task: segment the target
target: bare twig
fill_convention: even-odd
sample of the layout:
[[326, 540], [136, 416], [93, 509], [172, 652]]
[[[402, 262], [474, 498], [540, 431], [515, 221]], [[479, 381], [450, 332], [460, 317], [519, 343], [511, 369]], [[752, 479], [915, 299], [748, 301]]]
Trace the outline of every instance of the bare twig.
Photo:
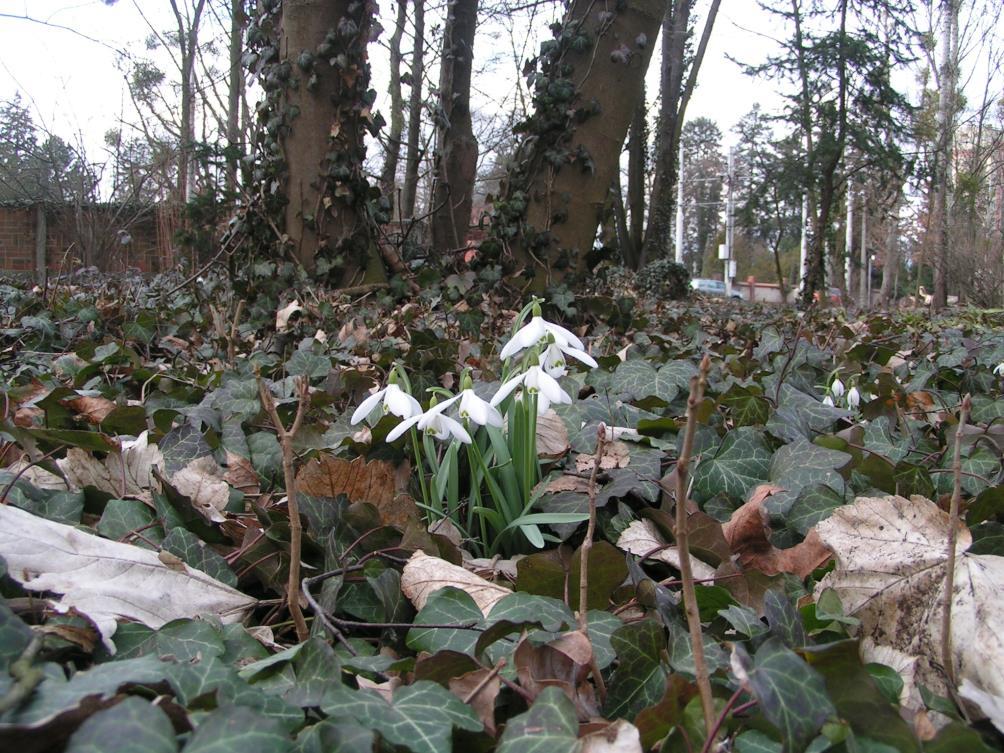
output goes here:
[[469, 692], [465, 696], [461, 701], [465, 704], [469, 704], [498, 674], [506, 666], [506, 659], [503, 657], [498, 661], [487, 675]]
[[733, 694], [722, 710], [717, 716], [715, 721], [713, 730], [709, 733], [702, 748], [701, 753], [710, 753], [716, 737], [723, 723], [737, 703], [744, 691], [741, 685]]
[[293, 441], [301, 426], [309, 399], [309, 383], [306, 377], [301, 377], [298, 383], [298, 402], [297, 411], [291, 427], [287, 430], [278, 414], [275, 402], [266, 384], [259, 375], [258, 380], [259, 393], [262, 404], [269, 416], [276, 432], [282, 449], [284, 478], [290, 524], [290, 560], [287, 593], [288, 606], [296, 628], [297, 637], [300, 642], [307, 640], [309, 633], [299, 602], [300, 594], [300, 567], [302, 543], [302, 526], [298, 506], [294, 470], [294, 456]]
[[[596, 524], [597, 508], [596, 500], [597, 492], [596, 480], [606, 444], [606, 425], [601, 422], [598, 427], [594, 464], [590, 476], [588, 490], [589, 516], [586, 535], [580, 549], [580, 569], [578, 626], [583, 635], [588, 638], [588, 566]], [[600, 703], [604, 702], [606, 694], [605, 684], [594, 653], [590, 661]]]
[[238, 302], [232, 321], [227, 341], [228, 363], [232, 369], [235, 365], [236, 357], [236, 350], [238, 331], [239, 326], [245, 306], [246, 302], [242, 297]]
[[698, 375], [691, 378], [686, 416], [687, 420], [683, 443], [676, 468], [677, 477], [675, 534], [679, 555], [683, 595], [694, 660], [696, 676], [708, 738], [712, 738], [715, 733], [715, 714], [709, 675], [703, 649], [703, 637], [690, 558], [687, 506], [688, 472], [696, 427], [696, 410], [702, 400], [710, 364], [709, 358], [706, 354], [701, 362]]
[[950, 516], [947, 549], [947, 557], [942, 611], [941, 648], [942, 661], [949, 688], [954, 698], [957, 691], [957, 684], [954, 659], [952, 651], [951, 620], [954, 595], [955, 566], [957, 539], [957, 530], [960, 524], [961, 472], [961, 447], [965, 428], [971, 408], [971, 397], [967, 394], [962, 401], [956, 433], [953, 460], [954, 481], [950, 507]]

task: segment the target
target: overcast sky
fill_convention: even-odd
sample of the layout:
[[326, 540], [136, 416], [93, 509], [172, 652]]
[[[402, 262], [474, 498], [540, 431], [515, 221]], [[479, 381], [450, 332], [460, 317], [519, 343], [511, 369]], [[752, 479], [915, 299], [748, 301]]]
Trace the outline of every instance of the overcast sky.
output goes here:
[[[133, 113], [118, 65], [118, 50], [132, 50], [145, 55], [143, 40], [151, 33], [132, 0], [121, 0], [109, 7], [99, 0], [0, 0], [0, 13], [15, 16], [27, 15], [78, 32], [0, 16], [0, 99], [8, 99], [19, 91], [42, 127], [74, 142], [82, 137], [92, 160], [99, 156], [102, 134], [121, 120], [133, 120]], [[706, 116], [716, 120], [724, 133], [759, 100], [768, 109], [778, 101], [768, 86], [751, 82], [726, 57], [726, 53], [752, 59], [763, 55], [769, 44], [761, 37], [743, 30], [739, 25], [770, 33], [750, 0], [723, 3], [701, 75], [699, 88], [688, 111], [688, 117]], [[173, 16], [166, 0], [138, 0], [138, 5], [157, 28], [165, 31], [173, 26]], [[650, 98], [657, 90], [657, 71], [652, 67]], [[393, 9], [390, 1], [380, 0], [384, 14]], [[544, 34], [549, 17], [539, 24]], [[493, 42], [478, 37], [480, 46]], [[506, 64], [503, 76], [512, 76]], [[390, 19], [384, 22], [389, 36]], [[498, 86], [483, 88], [499, 92]], [[374, 54], [375, 64], [383, 55]]]

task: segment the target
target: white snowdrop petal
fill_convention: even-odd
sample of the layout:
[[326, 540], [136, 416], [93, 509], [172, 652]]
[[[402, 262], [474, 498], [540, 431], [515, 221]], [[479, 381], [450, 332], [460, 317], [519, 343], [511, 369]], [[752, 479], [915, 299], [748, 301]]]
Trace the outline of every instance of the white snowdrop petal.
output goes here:
[[386, 393], [384, 397], [384, 406], [387, 411], [402, 418], [408, 418], [421, 413], [421, 407], [415, 398], [402, 391], [397, 385], [389, 385]]
[[409, 429], [417, 423], [420, 419], [422, 415], [418, 415], [414, 416], [411, 416], [400, 423], [388, 433], [386, 440], [388, 443], [394, 441], [404, 434]]
[[584, 345], [580, 339], [573, 333], [567, 329], [559, 325], [548, 322], [544, 322], [544, 327], [556, 338], [554, 339], [563, 345], [570, 345], [580, 350], [584, 350]]
[[381, 400], [386, 392], [386, 387], [364, 399], [354, 412], [349, 423], [353, 425], [358, 423], [368, 416]]
[[512, 378], [502, 385], [490, 401], [490, 405], [497, 406], [509, 396], [518, 386], [524, 382], [526, 374], [520, 374]]
[[598, 364], [595, 359], [583, 350], [571, 347], [561, 348], [564, 354], [572, 356], [581, 362], [592, 368], [597, 368]]

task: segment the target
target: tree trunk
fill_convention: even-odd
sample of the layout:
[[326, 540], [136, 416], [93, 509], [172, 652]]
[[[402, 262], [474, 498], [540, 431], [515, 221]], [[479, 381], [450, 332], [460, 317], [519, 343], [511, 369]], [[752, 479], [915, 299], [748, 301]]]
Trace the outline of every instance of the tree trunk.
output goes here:
[[511, 247], [516, 261], [539, 289], [552, 280], [584, 271], [585, 255], [592, 249], [600, 217], [619, 166], [620, 154], [630, 122], [643, 92], [643, 81], [663, 11], [660, 0], [639, 0], [612, 13], [607, 7], [585, 0], [573, 0], [563, 24], [567, 40], [546, 55], [538, 78], [535, 111], [527, 127], [531, 137], [522, 144], [527, 158], [518, 160], [510, 177], [507, 198], [511, 204], [526, 203], [525, 225]]
[[243, 37], [246, 20], [244, 6], [245, 0], [231, 0], [231, 24], [229, 44], [229, 63], [228, 100], [226, 134], [229, 151], [227, 159], [227, 187], [230, 192], [236, 191], [240, 158], [244, 151], [240, 120], [242, 101], [242, 95], [245, 86], [244, 71], [242, 63]]
[[880, 300], [882, 308], [888, 309], [894, 294], [894, 284], [899, 266], [898, 239], [898, 200], [895, 201], [887, 218], [886, 235], [882, 273], [882, 282], [880, 290]]
[[935, 219], [937, 223], [937, 244], [935, 252], [934, 281], [932, 308], [937, 311], [945, 307], [947, 300], [947, 278], [950, 248], [950, 231], [951, 221], [949, 204], [951, 187], [951, 164], [953, 149], [955, 102], [955, 92], [957, 85], [958, 41], [958, 0], [943, 0], [942, 5], [943, 26], [942, 33], [943, 56], [939, 81], [938, 124], [938, 136], [935, 178]]
[[395, 195], [397, 182], [397, 173], [404, 122], [404, 108], [401, 85], [401, 41], [406, 23], [407, 0], [398, 0], [397, 15], [394, 32], [389, 42], [390, 52], [390, 78], [389, 82], [390, 108], [389, 131], [387, 135], [386, 154], [380, 180], [381, 193], [395, 206], [398, 200]]
[[201, 18], [205, 5], [205, 0], [197, 0], [191, 18], [187, 20], [181, 13], [176, 0], [169, 0], [178, 28], [181, 63], [180, 124], [180, 133], [176, 195], [179, 203], [186, 203], [190, 197], [194, 176], [192, 161], [192, 155], [194, 144], [194, 109], [195, 79], [194, 70]]
[[641, 96], [630, 126], [628, 145], [627, 207], [630, 214], [630, 225], [628, 231], [628, 236], [624, 239], [625, 265], [637, 271], [640, 259], [644, 237], [645, 205], [645, 180], [647, 169], [647, 131], [645, 90], [643, 81]]
[[280, 66], [289, 72], [282, 109], [288, 119], [280, 140], [287, 167], [285, 230], [295, 256], [305, 268], [313, 272], [319, 252], [326, 257], [325, 273], [330, 269], [336, 283], [343, 286], [360, 283], [374, 256], [370, 252], [372, 236], [365, 205], [369, 186], [363, 171], [365, 130], [372, 124], [369, 114], [369, 68], [366, 51], [375, 6], [355, 0], [284, 0], [280, 24]]
[[407, 139], [406, 167], [400, 212], [401, 219], [414, 218], [420, 163], [421, 163], [420, 142], [422, 115], [424, 68], [424, 0], [413, 0], [414, 16], [414, 42], [411, 63], [411, 87]]
[[444, 30], [443, 51], [440, 67], [440, 108], [436, 115], [436, 144], [432, 220], [432, 246], [439, 252], [460, 248], [465, 241], [470, 224], [473, 187], [477, 168], [478, 146], [473, 134], [470, 106], [470, 94], [473, 59], [473, 49], [477, 20], [478, 0], [453, 0], [448, 5], [448, 14]]

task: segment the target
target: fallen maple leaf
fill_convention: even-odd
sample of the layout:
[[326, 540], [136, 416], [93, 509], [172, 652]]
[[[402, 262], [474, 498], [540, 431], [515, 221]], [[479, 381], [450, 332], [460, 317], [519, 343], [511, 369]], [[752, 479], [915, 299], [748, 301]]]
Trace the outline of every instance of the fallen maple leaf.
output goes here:
[[6, 562], [9, 575], [30, 591], [50, 591], [63, 595], [53, 602], [58, 611], [65, 611], [72, 607], [88, 617], [98, 629], [106, 646], [114, 652], [112, 638], [119, 618], [129, 618], [156, 629], [174, 619], [218, 615], [225, 623], [238, 622], [257, 601], [203, 573], [181, 564], [176, 567], [166, 566], [155, 552], [128, 544], [108, 540], [73, 527], [44, 519], [9, 505], [0, 505], [0, 555]]
[[401, 590], [412, 602], [417, 609], [421, 610], [431, 594], [445, 587], [453, 587], [463, 590], [471, 596], [484, 615], [488, 614], [497, 602], [512, 592], [509, 588], [497, 585], [443, 559], [427, 555], [421, 550], [416, 550], [403, 569], [401, 577]]
[[154, 466], [164, 467], [164, 458], [157, 445], [148, 443], [148, 432], [144, 431], [135, 439], [119, 439], [120, 451], [109, 453], [103, 462], [80, 448], [72, 448], [68, 450], [65, 458], [58, 460], [57, 464], [74, 491], [90, 486], [119, 498], [134, 498], [152, 504], [151, 488]]
[[[942, 693], [945, 689], [940, 643], [947, 556], [946, 546], [950, 517], [933, 502], [917, 495], [911, 498], [889, 496], [878, 498], [859, 498], [851, 505], [841, 507], [816, 527], [823, 542], [833, 550], [838, 566], [817, 584], [816, 595], [826, 588], [836, 589], [847, 613], [860, 618], [863, 634], [880, 646], [888, 646], [916, 659], [916, 680]], [[1004, 624], [1004, 558], [992, 555], [972, 555], [965, 551], [972, 543], [971, 533], [963, 527], [958, 533], [953, 591], [951, 645], [958, 680], [967, 690], [966, 697], [978, 704], [1000, 730], [1004, 731], [1004, 637], [999, 625]]]
[[775, 548], [770, 541], [769, 517], [764, 505], [767, 498], [781, 487], [762, 485], [752, 491], [749, 501], [733, 512], [729, 521], [722, 525], [722, 531], [737, 563], [744, 569], [756, 569], [767, 575], [775, 575], [781, 573], [792, 573], [804, 579], [831, 557], [830, 551], [820, 539], [815, 529], [810, 530], [803, 541], [793, 547], [782, 549]]
[[223, 471], [210, 454], [191, 461], [183, 468], [175, 472], [170, 479], [171, 484], [177, 491], [191, 500], [194, 509], [208, 521], [218, 523], [227, 520], [223, 512], [229, 500], [230, 487], [223, 476]]
[[407, 462], [397, 465], [388, 461], [376, 460], [367, 462], [364, 458], [358, 457], [350, 461], [327, 454], [322, 454], [305, 465], [296, 476], [296, 484], [299, 491], [312, 496], [334, 498], [344, 493], [350, 503], [368, 502], [377, 509], [383, 523], [405, 529], [409, 520], [418, 520], [418, 510], [414, 500], [406, 493], [410, 467]]

